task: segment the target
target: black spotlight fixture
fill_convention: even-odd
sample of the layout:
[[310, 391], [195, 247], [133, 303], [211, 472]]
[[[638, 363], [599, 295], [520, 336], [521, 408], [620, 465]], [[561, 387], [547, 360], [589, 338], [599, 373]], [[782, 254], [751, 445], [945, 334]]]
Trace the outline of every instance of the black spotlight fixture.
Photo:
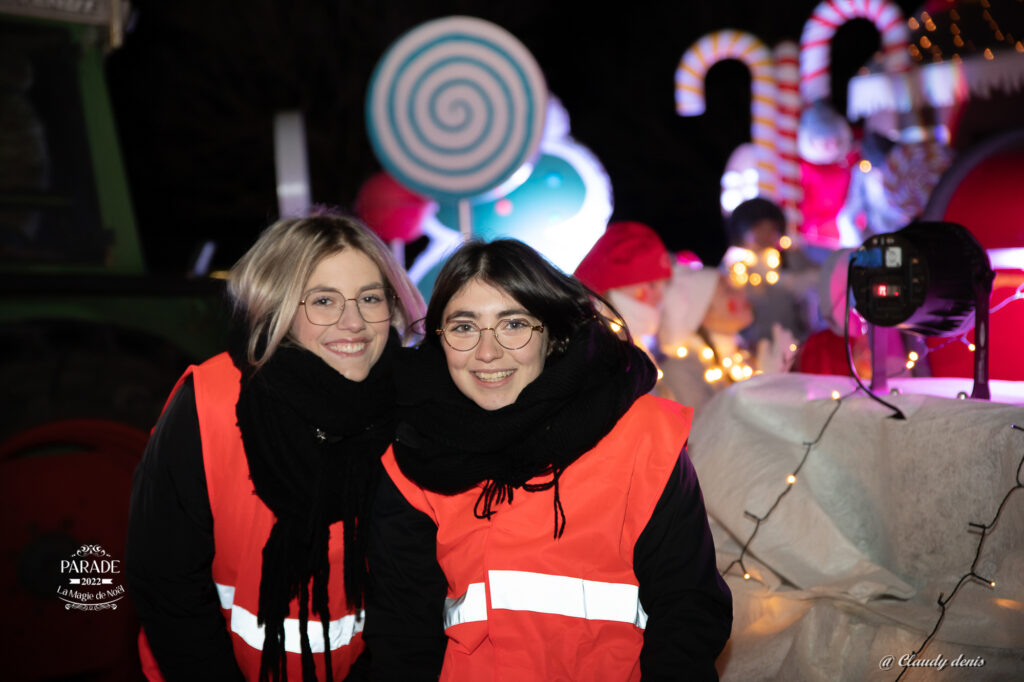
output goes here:
[[985, 251], [969, 231], [957, 223], [916, 221], [896, 232], [874, 235], [852, 254], [849, 267], [849, 282], [857, 310], [869, 324], [882, 327], [895, 327], [918, 335], [946, 337], [958, 335], [975, 326], [974, 384], [971, 398], [988, 399], [988, 312], [994, 274]]

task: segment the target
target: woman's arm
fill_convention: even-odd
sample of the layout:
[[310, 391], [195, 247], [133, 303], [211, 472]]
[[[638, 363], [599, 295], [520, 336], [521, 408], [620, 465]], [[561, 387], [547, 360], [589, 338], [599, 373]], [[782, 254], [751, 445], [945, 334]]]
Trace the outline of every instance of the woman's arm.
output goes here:
[[634, 547], [634, 570], [639, 581], [639, 598], [648, 616], [641, 656], [641, 671], [643, 680], [717, 680], [714, 661], [729, 638], [732, 620], [731, 593], [717, 570], [714, 546], [696, 474], [684, 448], [647, 526]]
[[213, 523], [207, 490], [193, 384], [190, 377], [173, 397], [156, 426], [134, 478], [125, 564], [127, 584], [152, 652], [165, 680], [229, 680], [242, 679], [221, 611], [211, 572], [214, 550]]
[[408, 503], [386, 473], [381, 478], [371, 517], [367, 553], [370, 576], [366, 599], [366, 625], [362, 635], [369, 649], [373, 680], [438, 680], [447, 640], [443, 627], [443, 609], [447, 589], [444, 575], [436, 559], [436, 526], [431, 518]]

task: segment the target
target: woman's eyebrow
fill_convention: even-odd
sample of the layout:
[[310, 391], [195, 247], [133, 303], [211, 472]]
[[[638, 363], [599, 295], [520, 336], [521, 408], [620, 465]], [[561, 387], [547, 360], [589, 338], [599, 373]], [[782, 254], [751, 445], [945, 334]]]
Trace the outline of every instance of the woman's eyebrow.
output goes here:
[[450, 312], [445, 318], [445, 321], [448, 321], [454, 318], [465, 318], [476, 319], [479, 317], [475, 312], [467, 310], [458, 310]]

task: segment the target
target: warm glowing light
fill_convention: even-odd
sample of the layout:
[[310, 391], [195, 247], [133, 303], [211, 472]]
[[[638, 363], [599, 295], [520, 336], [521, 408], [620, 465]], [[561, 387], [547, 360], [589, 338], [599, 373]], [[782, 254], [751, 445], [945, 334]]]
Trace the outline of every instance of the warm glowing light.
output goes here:
[[839, 391], [835, 390], [834, 389], [831, 393], [831, 398], [834, 400], [838, 400], [840, 399], [840, 395]]
[[714, 355], [714, 351], [710, 347], [706, 346], [701, 349], [701, 357], [705, 360], [709, 360], [713, 359]]
[[684, 346], [680, 346], [676, 348], [675, 353], [678, 358], [683, 358], [687, 357], [688, 353], [688, 349]]
[[788, 236], [782, 236], [779, 241], [780, 247], [785, 250], [792, 246], [792, 239]]
[[958, 21], [960, 20], [960, 16], [956, 9], [951, 9], [949, 14], [951, 19], [954, 21]]
[[751, 577], [752, 576], [748, 573], [750, 572], [745, 572], [743, 575], [744, 580], [749, 580]]
[[746, 284], [749, 278], [746, 272], [735, 275], [733, 278], [736, 283], [741, 286]]
[[926, 22], [931, 20], [930, 14], [926, 11], [922, 11], [921, 16], [922, 19]]
[[974, 343], [969, 343], [968, 345], [968, 349], [972, 352], [976, 351], [976, 347]]
[[723, 377], [723, 371], [719, 368], [711, 368], [706, 371], [704, 376], [706, 381], [710, 384], [719, 380]]
[[916, 30], [919, 28], [919, 24], [917, 20], [915, 18], [911, 17], [908, 21], [908, 27], [912, 30]]
[[751, 267], [757, 263], [757, 259], [756, 255], [753, 251], [747, 250], [743, 250], [742, 261], [746, 266]]
[[657, 380], [659, 380], [663, 379], [664, 375], [663, 371], [659, 368], [657, 371]]
[[963, 39], [958, 35], [954, 37], [953, 41], [955, 46], [958, 47], [963, 47], [964, 43]]
[[990, 48], [985, 48], [984, 53], [983, 53], [986, 60], [993, 60], [994, 56]]
[[932, 44], [930, 40], [927, 36], [922, 36], [919, 41], [921, 47], [926, 49], [930, 48]]
[[730, 376], [733, 380], [738, 382], [745, 378], [743, 374], [743, 368], [739, 365], [733, 365], [730, 370]]
[[753, 369], [748, 365], [744, 365], [742, 371], [744, 380], [751, 377], [753, 373]]
[[936, 26], [934, 22], [932, 20], [928, 20], [925, 25], [926, 30], [930, 32], [936, 30]]
[[745, 273], [747, 269], [745, 264], [741, 262], [738, 262], [733, 264], [732, 268], [733, 272], [739, 275]]
[[1024, 43], [1021, 42], [1023, 41], [1017, 41], [1015, 44], [1014, 48], [1017, 52], [1024, 53]]
[[995, 581], [990, 581], [989, 583], [990, 587], [992, 587], [994, 588], [996, 584]]
[[994, 35], [997, 41], [1001, 42], [1004, 40], [1004, 36], [1000, 30], [996, 29], [994, 32]]
[[864, 159], [859, 162], [858, 167], [861, 172], [866, 173], [870, 172], [872, 169], [872, 165], [870, 161]]
[[958, 35], [960, 34], [960, 30], [958, 26], [955, 23], [950, 25], [950, 30], [953, 35]]
[[797, 344], [793, 343], [789, 345], [789, 349], [791, 352], [795, 352], [796, 351], [798, 347]]
[[613, 321], [609, 323], [612, 330], [612, 331], [617, 333], [622, 330], [622, 325], [617, 322]]
[[914, 351], [911, 351], [908, 355], [908, 359], [915, 362], [919, 359], [919, 355]]
[[765, 280], [768, 284], [772, 285], [776, 284], [779, 280], [779, 274], [776, 270], [772, 270], [767, 272], [765, 276]]
[[727, 369], [733, 366], [733, 362], [732, 358], [728, 357], [725, 357], [722, 361], [722, 366]]
[[908, 360], [905, 364], [908, 370], [913, 369], [914, 365], [916, 364], [912, 361]]
[[752, 286], [760, 286], [762, 279], [760, 273], [752, 273], [749, 277], [749, 281]]
[[781, 256], [778, 250], [769, 248], [765, 252], [765, 263], [771, 268], [779, 268]]
[[796, 478], [795, 474], [791, 474], [787, 476], [786, 480], [787, 484], [791, 485], [795, 483], [796, 482]]

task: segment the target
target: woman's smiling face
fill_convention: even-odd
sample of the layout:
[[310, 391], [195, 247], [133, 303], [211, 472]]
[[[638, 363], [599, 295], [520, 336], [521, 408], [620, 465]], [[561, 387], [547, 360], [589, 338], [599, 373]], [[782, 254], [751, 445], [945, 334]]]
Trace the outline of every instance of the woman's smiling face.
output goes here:
[[466, 323], [484, 330], [477, 345], [469, 351], [454, 350], [444, 339], [442, 343], [451, 377], [460, 391], [485, 410], [495, 410], [514, 403], [521, 391], [542, 373], [549, 348], [549, 335], [547, 330], [540, 332], [534, 331], [528, 342], [521, 348], [510, 350], [500, 345], [491, 329], [497, 327], [502, 320], [519, 320], [531, 326], [541, 325], [540, 321], [504, 291], [477, 279], [468, 281], [449, 301], [442, 314], [441, 327], [448, 330], [453, 324]]
[[[293, 318], [291, 335], [297, 343], [319, 356], [347, 379], [358, 382], [363, 381], [382, 354], [389, 334], [389, 320], [367, 323], [362, 317], [354, 300], [347, 300], [342, 314], [335, 324], [324, 326], [316, 325], [310, 322], [305, 311], [299, 306]], [[355, 299], [369, 294], [384, 295], [388, 283], [374, 262], [364, 253], [353, 248], [347, 248], [322, 260], [313, 271], [306, 285], [305, 292], [307, 299], [311, 301], [318, 295], [329, 295], [332, 300]]]

